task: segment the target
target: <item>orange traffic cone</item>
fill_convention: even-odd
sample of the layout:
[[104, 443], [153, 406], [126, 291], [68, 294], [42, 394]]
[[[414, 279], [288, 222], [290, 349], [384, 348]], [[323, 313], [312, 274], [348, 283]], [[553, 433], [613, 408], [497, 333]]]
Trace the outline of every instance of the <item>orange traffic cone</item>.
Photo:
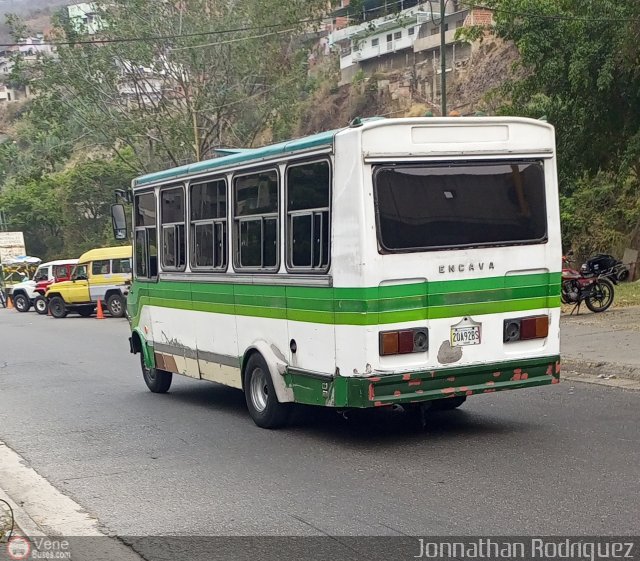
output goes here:
[[104, 319], [104, 317], [101, 300], [99, 299], [97, 302], [97, 310], [96, 319]]
[[11, 296], [7, 295], [7, 308], [10, 309], [14, 309], [13, 301]]

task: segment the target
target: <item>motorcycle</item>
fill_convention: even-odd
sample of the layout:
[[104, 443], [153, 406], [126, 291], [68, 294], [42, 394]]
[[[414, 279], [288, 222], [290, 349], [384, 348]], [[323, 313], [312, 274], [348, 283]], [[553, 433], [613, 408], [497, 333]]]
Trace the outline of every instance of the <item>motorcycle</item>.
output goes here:
[[575, 304], [571, 314], [575, 312], [579, 313], [580, 304], [584, 301], [589, 310], [595, 313], [603, 312], [609, 308], [613, 302], [614, 296], [614, 285], [607, 277], [601, 274], [593, 274], [585, 270], [585, 272], [575, 270], [571, 268], [571, 262], [568, 256], [563, 256], [561, 295], [562, 302], [566, 304]]
[[582, 274], [602, 275], [615, 284], [627, 280], [629, 276], [629, 269], [621, 261], [610, 255], [606, 254], [597, 254], [582, 265], [581, 270]]

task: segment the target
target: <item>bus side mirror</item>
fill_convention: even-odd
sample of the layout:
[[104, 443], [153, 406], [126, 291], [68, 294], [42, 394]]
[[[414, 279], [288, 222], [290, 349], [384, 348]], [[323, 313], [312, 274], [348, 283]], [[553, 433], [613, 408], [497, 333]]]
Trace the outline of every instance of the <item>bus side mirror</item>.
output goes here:
[[111, 207], [112, 222], [114, 239], [119, 240], [125, 240], [128, 236], [128, 231], [124, 204], [113, 204]]

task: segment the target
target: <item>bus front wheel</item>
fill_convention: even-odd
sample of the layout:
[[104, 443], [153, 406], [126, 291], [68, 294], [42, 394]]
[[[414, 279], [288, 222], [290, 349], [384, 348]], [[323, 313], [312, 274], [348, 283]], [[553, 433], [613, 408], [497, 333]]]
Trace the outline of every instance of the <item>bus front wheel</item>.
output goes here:
[[246, 403], [251, 417], [256, 425], [262, 428], [273, 429], [281, 427], [287, 423], [291, 409], [291, 404], [279, 402], [277, 398], [269, 370], [264, 358], [258, 354], [253, 354], [248, 360], [245, 371], [244, 388]]
[[146, 366], [143, 353], [140, 351], [140, 358], [144, 381], [151, 392], [156, 393], [166, 393], [170, 388], [172, 381], [172, 373], [154, 368], [150, 368]]

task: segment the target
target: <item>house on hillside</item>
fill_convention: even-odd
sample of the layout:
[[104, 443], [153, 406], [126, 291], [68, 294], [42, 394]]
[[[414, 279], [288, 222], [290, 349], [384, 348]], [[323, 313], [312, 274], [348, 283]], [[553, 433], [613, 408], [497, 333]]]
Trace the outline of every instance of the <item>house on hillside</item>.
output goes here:
[[17, 43], [4, 48], [0, 52], [0, 103], [11, 102], [32, 98], [33, 94], [28, 84], [17, 86], [16, 84], [10, 85], [10, 78], [17, 61], [19, 60], [26, 65], [34, 64], [40, 56], [55, 56], [55, 50], [51, 44], [47, 43], [44, 33], [39, 32], [32, 36], [20, 39]]
[[44, 33], [39, 32], [34, 36], [27, 37], [19, 40], [17, 46], [15, 47], [20, 54], [23, 60], [27, 62], [34, 62], [39, 55], [45, 55], [50, 56], [54, 54], [54, 49], [52, 45], [46, 42]]
[[54, 53], [54, 48], [46, 41], [44, 33], [38, 31], [35, 35], [20, 39], [16, 44], [0, 49], [0, 77], [11, 73], [14, 65], [16, 56], [19, 56], [24, 62], [29, 63], [35, 62], [38, 56], [46, 55], [51, 57]]
[[[341, 84], [349, 83], [360, 69], [367, 75], [398, 70], [429, 61], [435, 65], [436, 57], [439, 64], [441, 38], [440, 31], [440, 13], [432, 10], [432, 3], [422, 2], [408, 9], [335, 31], [329, 35], [330, 45], [339, 50], [341, 77]], [[450, 69], [455, 68], [456, 61], [470, 57], [469, 45], [457, 44], [455, 40], [456, 30], [464, 26], [484, 24], [492, 18], [491, 12], [485, 9], [467, 8], [461, 1], [447, 1], [444, 22], [445, 32], [446, 55]]]
[[13, 88], [6, 84], [0, 83], [0, 105], [13, 102], [26, 100], [32, 98], [33, 94], [29, 85]]
[[94, 35], [103, 29], [105, 24], [101, 18], [98, 8], [98, 4], [93, 2], [83, 2], [67, 6], [68, 17], [71, 24], [78, 34]]
[[118, 83], [118, 94], [129, 108], [154, 108], [161, 99], [169, 99], [172, 88], [176, 87], [166, 75], [171, 68], [164, 60], [159, 60], [157, 68], [146, 67], [134, 64], [128, 61], [118, 65], [120, 73], [120, 79]]

